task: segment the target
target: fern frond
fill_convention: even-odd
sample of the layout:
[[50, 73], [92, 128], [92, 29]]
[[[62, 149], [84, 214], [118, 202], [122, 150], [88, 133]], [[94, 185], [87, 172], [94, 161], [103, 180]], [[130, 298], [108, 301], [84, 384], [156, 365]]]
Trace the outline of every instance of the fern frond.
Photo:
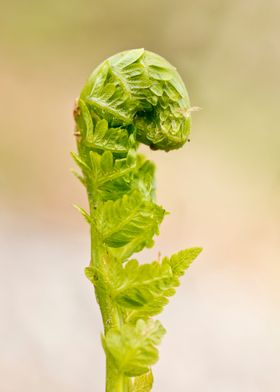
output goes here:
[[80, 207], [75, 206], [91, 226], [91, 262], [84, 273], [93, 285], [104, 323], [103, 345], [106, 355], [106, 392], [151, 392], [153, 381], [151, 367], [158, 359], [158, 345], [165, 331], [159, 322], [151, 317], [160, 313], [176, 290], [185, 271], [200, 252], [201, 248], [191, 248], [148, 264], [140, 264], [132, 258], [134, 253], [153, 246], [155, 236], [159, 234], [159, 226], [167, 212], [155, 202], [155, 165], [137, 152], [140, 143], [146, 144], [153, 150], [169, 151], [182, 147], [188, 138], [191, 124], [191, 108], [187, 90], [175, 67], [158, 55], [141, 48], [120, 53], [108, 58], [93, 71], [85, 85], [76, 104], [74, 115], [76, 126], [75, 134], [78, 152], [71, 155], [83, 174], [74, 173], [86, 188], [89, 201], [89, 212]]

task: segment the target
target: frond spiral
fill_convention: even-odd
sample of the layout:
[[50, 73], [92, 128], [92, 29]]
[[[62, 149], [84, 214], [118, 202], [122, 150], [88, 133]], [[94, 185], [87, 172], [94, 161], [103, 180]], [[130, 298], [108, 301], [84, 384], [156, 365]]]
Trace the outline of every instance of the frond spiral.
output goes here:
[[176, 69], [161, 56], [143, 49], [136, 49], [117, 54], [109, 58], [93, 71], [82, 92], [80, 98], [87, 106], [92, 116], [96, 115], [102, 119], [105, 119], [112, 128], [125, 128], [130, 133], [135, 131], [137, 141], [144, 143], [154, 149], [169, 150], [180, 148], [186, 141], [190, 132], [191, 120], [189, 111], [190, 107], [189, 97], [184, 84]]

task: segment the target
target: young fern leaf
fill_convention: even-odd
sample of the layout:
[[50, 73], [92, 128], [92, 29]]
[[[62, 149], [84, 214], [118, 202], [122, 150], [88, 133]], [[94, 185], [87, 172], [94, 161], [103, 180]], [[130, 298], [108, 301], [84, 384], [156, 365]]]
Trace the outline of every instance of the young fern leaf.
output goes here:
[[115, 365], [120, 373], [130, 377], [139, 376], [148, 372], [150, 366], [158, 360], [158, 351], [156, 347], [160, 342], [165, 330], [158, 320], [151, 320], [145, 321], [140, 319], [134, 324], [124, 324], [119, 328], [110, 330], [103, 339], [103, 345], [106, 352], [111, 355]]
[[148, 372], [135, 378], [134, 381], [133, 386], [130, 390], [130, 391], [135, 392], [149, 392], [152, 390], [153, 382], [153, 375], [151, 371]]
[[169, 258], [165, 257], [161, 263], [155, 261], [149, 264], [139, 265], [136, 260], [132, 260], [126, 263], [125, 267], [121, 270], [122, 276], [119, 280], [120, 286], [115, 288], [112, 294], [117, 303], [131, 311], [127, 313], [127, 320], [134, 321], [140, 318], [148, 318], [160, 313], [165, 305], [168, 303], [168, 297], [174, 295], [177, 287], [179, 286], [179, 279], [184, 273], [191, 263], [198, 255], [201, 251], [201, 248], [190, 248], [174, 255]]
[[159, 226], [167, 212], [162, 207], [156, 204], [154, 175], [155, 165], [137, 152], [139, 143], [144, 143], [152, 149], [168, 151], [182, 147], [189, 136], [191, 123], [189, 98], [183, 82], [175, 68], [160, 56], [143, 49], [138, 49], [123, 52], [111, 57], [98, 66], [93, 72], [86, 83], [76, 103], [74, 114], [76, 125], [75, 133], [78, 153], [71, 154], [83, 174], [74, 173], [86, 188], [89, 202], [89, 213], [80, 207], [76, 207], [91, 226], [91, 263], [85, 270], [85, 274], [93, 285], [104, 323], [104, 333], [102, 341], [106, 356], [106, 392], [150, 392], [153, 384], [151, 367], [158, 359], [158, 346], [165, 331], [159, 321], [153, 319], [168, 302], [168, 298], [174, 294], [180, 278], [200, 252], [201, 248], [191, 248], [154, 262], [140, 265], [137, 260], [129, 258], [135, 253], [153, 246], [154, 237], [159, 234]]
[[137, 251], [142, 250], [145, 246], [149, 246], [155, 234], [158, 234], [159, 230], [158, 227], [164, 216], [165, 212], [162, 208], [151, 202], [144, 199], [142, 194], [138, 191], [133, 191], [133, 192], [115, 201], [107, 201], [97, 213], [96, 218], [97, 229], [101, 234], [104, 242], [108, 247], [119, 248], [127, 244], [136, 239], [138, 243]]

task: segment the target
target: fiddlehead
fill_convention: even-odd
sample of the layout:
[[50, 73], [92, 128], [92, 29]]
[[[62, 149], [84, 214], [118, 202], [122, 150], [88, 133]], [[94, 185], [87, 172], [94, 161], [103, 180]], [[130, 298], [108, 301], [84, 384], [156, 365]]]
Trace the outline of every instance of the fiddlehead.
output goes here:
[[155, 203], [154, 175], [155, 165], [136, 152], [139, 143], [147, 144], [154, 150], [159, 149], [167, 151], [181, 147], [187, 140], [190, 130], [190, 105], [188, 95], [183, 82], [175, 68], [160, 56], [142, 49], [137, 49], [120, 53], [104, 61], [91, 75], [81, 93], [74, 112], [78, 153], [72, 155], [84, 174], [78, 177], [87, 188], [90, 212], [79, 209], [90, 224], [92, 245], [90, 266], [86, 268], [86, 275], [94, 285], [104, 324], [103, 344], [107, 359], [107, 392], [122, 391], [150, 391], [152, 383], [150, 366], [157, 361], [158, 354], [156, 346], [165, 330], [158, 321], [154, 321], [151, 317], [161, 312], [169, 297], [175, 293], [175, 288], [179, 283], [178, 279], [200, 251], [199, 247], [180, 252], [170, 258], [165, 258], [160, 262], [141, 265], [135, 260], [129, 260], [132, 254], [153, 245], [154, 235], [159, 233], [159, 226], [165, 214], [164, 209]]

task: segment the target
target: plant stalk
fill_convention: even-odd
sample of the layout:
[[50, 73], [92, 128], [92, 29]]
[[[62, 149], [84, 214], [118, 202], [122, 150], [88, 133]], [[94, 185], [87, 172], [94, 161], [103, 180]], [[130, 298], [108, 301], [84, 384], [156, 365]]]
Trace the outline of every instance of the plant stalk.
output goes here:
[[[124, 322], [122, 313], [111, 299], [109, 291], [102, 287], [108, 287], [108, 271], [110, 263], [110, 258], [96, 228], [94, 217], [95, 208], [90, 208], [92, 220], [91, 227], [91, 266], [96, 270], [96, 281], [101, 280], [101, 284], [95, 284], [95, 293], [100, 309], [103, 321], [104, 329], [104, 335], [106, 335], [111, 328], [119, 328]], [[131, 380], [118, 371], [109, 355], [106, 358], [106, 392], [130, 392]]]

